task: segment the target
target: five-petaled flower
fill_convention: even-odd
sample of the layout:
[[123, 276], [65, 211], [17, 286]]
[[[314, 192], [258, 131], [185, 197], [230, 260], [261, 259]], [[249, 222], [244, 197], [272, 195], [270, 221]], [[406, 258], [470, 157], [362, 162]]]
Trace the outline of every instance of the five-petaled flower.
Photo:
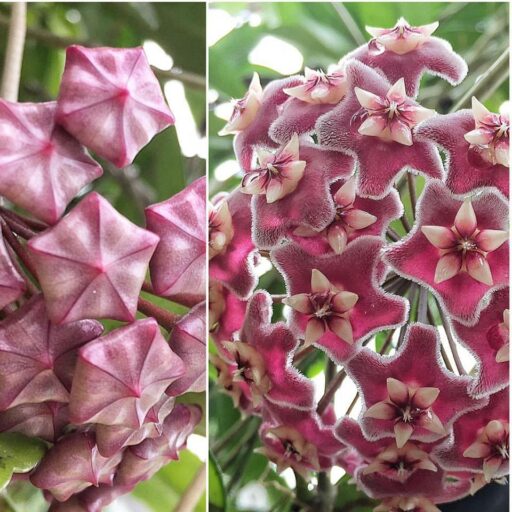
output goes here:
[[208, 226], [209, 242], [209, 259], [211, 259], [219, 254], [223, 253], [233, 238], [234, 234], [233, 227], [233, 223], [227, 200], [221, 200], [216, 206], [209, 204], [209, 221]]
[[347, 86], [344, 72], [340, 69], [335, 69], [326, 73], [320, 70], [315, 70], [305, 67], [305, 83], [294, 87], [284, 89], [284, 92], [290, 96], [298, 99], [307, 103], [318, 104], [336, 104], [342, 99], [346, 92]]

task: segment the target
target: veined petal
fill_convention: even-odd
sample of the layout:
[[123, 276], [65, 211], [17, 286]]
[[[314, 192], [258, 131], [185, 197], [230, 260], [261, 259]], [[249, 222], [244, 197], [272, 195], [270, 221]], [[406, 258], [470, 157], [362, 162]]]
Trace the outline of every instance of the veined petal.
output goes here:
[[277, 201], [284, 196], [283, 185], [281, 181], [276, 179], [271, 179], [267, 187], [266, 192], [266, 197], [267, 203], [272, 203]]
[[377, 221], [377, 217], [369, 213], [362, 210], [357, 209], [353, 209], [348, 211], [344, 217], [345, 220], [349, 226], [357, 230], [365, 228], [373, 224]]
[[391, 123], [390, 128], [391, 135], [393, 140], [403, 145], [410, 146], [413, 144], [411, 128], [405, 123], [401, 121], [395, 121]]
[[493, 279], [491, 270], [489, 264], [485, 258], [485, 257], [480, 254], [475, 252], [470, 253], [466, 254], [466, 263], [467, 271], [470, 276], [477, 281], [489, 286], [493, 286]]
[[441, 435], [446, 435], [446, 430], [441, 422], [439, 418], [434, 412], [430, 410], [427, 414], [422, 415], [418, 423], [422, 427], [434, 433]]
[[472, 97], [472, 112], [476, 122], [478, 123], [484, 121], [486, 117], [490, 114], [490, 111], [481, 103], [480, 103], [476, 97]]
[[395, 424], [394, 429], [395, 436], [397, 447], [400, 448], [404, 446], [410, 438], [413, 432], [413, 427], [409, 424], [400, 421]]
[[395, 407], [391, 404], [387, 402], [382, 401], [373, 405], [366, 410], [363, 416], [367, 418], [371, 418], [385, 420], [391, 420], [396, 418], [397, 412]]
[[301, 313], [306, 314], [312, 314], [314, 311], [310, 300], [309, 299], [309, 295], [305, 293], [300, 293], [287, 298], [283, 299], [282, 303], [289, 306], [293, 309]]
[[324, 322], [316, 318], [310, 318], [307, 324], [305, 335], [305, 345], [308, 346], [317, 341], [324, 335], [325, 331], [325, 327]]
[[354, 92], [361, 106], [365, 108], [370, 110], [379, 109], [381, 105], [379, 96], [372, 93], [359, 88], [360, 87], [355, 87]]
[[327, 321], [330, 330], [335, 334], [341, 339], [350, 345], [353, 344], [353, 333], [351, 324], [349, 320], [343, 317], [331, 316]]
[[337, 313], [344, 313], [350, 310], [357, 302], [359, 298], [357, 294], [347, 291], [341, 291], [336, 294], [333, 298], [333, 302], [334, 308]]
[[280, 156], [285, 158], [289, 156], [293, 160], [299, 160], [299, 138], [297, 134], [298, 133], [294, 133], [288, 142], [283, 148], [280, 152]]
[[415, 466], [416, 468], [430, 471], [437, 472], [437, 467], [431, 460], [427, 459], [426, 460], [422, 460], [416, 463]]
[[492, 136], [490, 132], [479, 129], [475, 129], [466, 133], [464, 136], [465, 140], [471, 144], [476, 145], [483, 145], [487, 144], [492, 141]]
[[337, 254], [341, 254], [344, 250], [347, 244], [347, 233], [345, 229], [341, 226], [336, 223], [328, 228], [327, 233], [327, 239], [329, 244], [333, 251]]
[[448, 249], [453, 247], [456, 243], [456, 238], [452, 230], [446, 227], [440, 226], [434, 226], [426, 225], [421, 227], [422, 232], [426, 237], [432, 245], [441, 249]]
[[501, 230], [484, 229], [476, 237], [476, 241], [480, 249], [486, 252], [490, 252], [495, 250], [499, 248], [508, 238], [508, 232]]
[[387, 389], [389, 397], [395, 404], [400, 405], [407, 403], [409, 396], [409, 390], [407, 386], [402, 382], [394, 378], [389, 377], [391, 378], [387, 378]]
[[309, 102], [311, 101], [307, 86], [306, 84], [302, 84], [297, 86], [283, 89], [284, 93], [290, 96], [298, 99], [305, 102]]
[[374, 38], [376, 38], [381, 35], [385, 34], [389, 29], [380, 28], [368, 26], [365, 26], [365, 30]]
[[311, 291], [314, 293], [320, 293], [329, 291], [332, 289], [332, 285], [328, 279], [323, 273], [316, 269], [313, 269], [311, 275]]
[[400, 79], [396, 81], [388, 91], [386, 95], [388, 99], [396, 101], [397, 100], [401, 100], [407, 97], [406, 95], [405, 84], [404, 78], [400, 78]]
[[352, 177], [344, 183], [339, 189], [334, 196], [334, 199], [337, 204], [344, 207], [351, 205], [354, 203], [356, 196], [356, 182], [354, 177]]
[[450, 279], [459, 273], [462, 265], [462, 260], [460, 254], [454, 253], [450, 253], [444, 255], [440, 258], [436, 267], [434, 280], [438, 284]]
[[426, 409], [434, 403], [438, 397], [441, 389], [434, 387], [423, 387], [418, 389], [417, 389], [412, 399], [412, 404], [417, 407], [421, 409]]
[[296, 160], [287, 164], [282, 168], [281, 172], [281, 176], [287, 180], [294, 181], [296, 185], [303, 176], [305, 169], [306, 165], [306, 161]]
[[386, 121], [383, 117], [379, 116], [370, 116], [359, 126], [358, 131], [361, 135], [372, 136], [379, 136], [383, 132], [386, 127]]
[[466, 199], [458, 210], [454, 223], [457, 230], [463, 237], [468, 237], [472, 235], [477, 227], [477, 221], [475, 213], [470, 199]]
[[483, 466], [484, 476], [488, 484], [496, 474], [500, 468], [502, 461], [501, 457], [495, 456], [484, 460]]
[[496, 362], [500, 363], [507, 362], [509, 361], [510, 357], [510, 350], [509, 345], [508, 343], [504, 345], [497, 351], [496, 356]]

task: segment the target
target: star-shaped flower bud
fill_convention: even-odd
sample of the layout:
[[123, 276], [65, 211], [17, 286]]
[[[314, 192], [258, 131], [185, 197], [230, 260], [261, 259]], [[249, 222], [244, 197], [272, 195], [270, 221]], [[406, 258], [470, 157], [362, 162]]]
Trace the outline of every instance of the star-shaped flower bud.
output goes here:
[[133, 322], [137, 308], [137, 301], [151, 256], [159, 240], [155, 234], [138, 227], [120, 214], [100, 195], [94, 192], [87, 196], [55, 226], [32, 238], [27, 244], [44, 294], [49, 316], [52, 322], [59, 324], [86, 318], [109, 318]]
[[443, 183], [433, 180], [425, 188], [418, 202], [415, 226], [406, 238], [388, 247], [385, 258], [397, 274], [425, 285], [434, 294], [451, 317], [467, 325], [476, 323], [485, 300], [494, 291], [508, 284], [508, 259], [507, 228], [508, 206], [494, 193], [482, 193], [470, 202], [455, 199]]
[[232, 105], [233, 109], [229, 121], [219, 133], [220, 136], [231, 134], [235, 134], [247, 128], [254, 120], [261, 106], [263, 99], [263, 91], [258, 73], [254, 73], [247, 92], [242, 99], [232, 100]]
[[293, 295], [283, 300], [283, 303], [300, 313], [309, 316], [305, 332], [305, 346], [316, 342], [328, 331], [333, 333], [344, 342], [352, 344], [354, 340], [350, 318], [350, 313], [359, 299], [358, 295], [350, 291], [338, 290], [318, 269], [313, 269], [311, 273], [311, 292]]
[[272, 257], [279, 271], [284, 275], [290, 297], [286, 301], [293, 309], [290, 319], [291, 328], [300, 336], [305, 336], [307, 343], [315, 342], [318, 346], [327, 351], [334, 360], [342, 362], [353, 356], [358, 349], [356, 344], [376, 331], [391, 326], [401, 325], [406, 319], [407, 306], [404, 299], [384, 292], [379, 286], [384, 276], [385, 268], [382, 264], [380, 254], [384, 243], [378, 237], [366, 236], [353, 241], [341, 255], [332, 255], [320, 257], [310, 255], [294, 244], [288, 244], [272, 251]]
[[142, 48], [86, 48], [75, 44], [67, 48], [66, 62], [57, 104], [57, 121], [80, 142], [100, 156], [108, 160], [120, 168], [131, 164], [138, 152], [159, 132], [174, 123], [174, 118], [165, 101], [158, 81], [152, 71]]
[[115, 457], [107, 458], [101, 456], [95, 443], [94, 434], [90, 433], [74, 433], [60, 439], [50, 450], [30, 477], [32, 484], [41, 489], [47, 490], [59, 501], [65, 501], [73, 495], [93, 485], [105, 484], [112, 485], [115, 471], [122, 458], [122, 452], [118, 453]]
[[468, 68], [464, 60], [452, 50], [451, 45], [445, 40], [431, 36], [438, 26], [438, 22], [416, 27], [411, 26], [405, 19], [400, 18], [395, 26], [391, 29], [366, 27], [373, 39], [347, 55], [342, 60], [339, 64], [356, 59], [373, 68], [380, 69], [392, 83], [404, 76], [408, 96], [416, 97], [418, 93], [421, 77], [426, 73], [440, 77], [448, 81], [452, 85], [457, 85], [463, 80], [467, 73]]
[[[269, 128], [279, 115], [280, 106], [291, 98], [283, 90], [303, 83], [299, 75], [278, 80], [274, 80], [266, 86], [262, 94], [258, 79], [253, 78], [254, 87], [241, 102], [243, 112], [242, 116], [236, 102], [233, 120], [242, 119], [242, 127], [235, 130], [229, 130], [229, 133], [236, 133], [234, 141], [234, 148], [237, 159], [242, 169], [246, 171], [251, 170], [254, 150], [257, 147], [267, 147], [271, 148], [279, 146], [269, 137]], [[220, 134], [226, 134], [226, 128]], [[247, 103], [251, 104], [250, 109]], [[245, 123], [246, 119], [250, 122]]]
[[271, 124], [269, 132], [270, 136], [273, 140], [283, 143], [289, 140], [295, 132], [300, 135], [313, 132], [317, 118], [332, 109], [346, 94], [347, 86], [345, 74], [340, 67], [326, 73], [306, 68], [305, 75], [301, 84], [283, 90], [291, 97], [279, 107], [279, 117]]
[[226, 200], [221, 200], [216, 206], [209, 204], [209, 221], [208, 225], [209, 243], [208, 247], [209, 251], [209, 259], [225, 252], [234, 235], [233, 224], [233, 220], [229, 210], [229, 206]]
[[354, 176], [344, 183], [339, 182], [331, 185], [331, 192], [335, 204], [336, 212], [333, 220], [325, 229], [320, 232], [315, 231], [305, 225], [299, 226], [293, 231], [293, 239], [308, 252], [318, 255], [325, 254], [332, 251], [339, 255], [344, 251], [348, 243], [363, 235], [370, 235], [383, 236], [390, 222], [400, 217], [404, 211], [396, 190], [391, 190], [389, 194], [383, 198], [378, 200], [360, 197], [356, 195], [356, 182]]
[[0, 233], [0, 308], [4, 308], [5, 306], [18, 299], [25, 290], [26, 286], [23, 279], [14, 265], [2, 235]]
[[482, 188], [493, 187], [500, 191], [504, 196], [509, 197], [509, 171], [508, 167], [509, 125], [508, 116], [489, 113], [486, 108], [473, 98], [474, 111], [463, 110], [447, 115], [437, 116], [426, 121], [419, 126], [416, 132], [417, 139], [432, 141], [446, 153], [447, 186], [455, 194], [465, 194]]
[[453, 427], [453, 435], [435, 451], [435, 455], [441, 466], [447, 470], [460, 471], [483, 472], [486, 481], [507, 475], [509, 470], [509, 393], [507, 388], [490, 396], [488, 405], [474, 414], [465, 414], [456, 421]]
[[136, 429], [142, 426], [149, 411], [160, 399], [167, 387], [184, 373], [184, 366], [181, 360], [171, 349], [161, 334], [158, 325], [154, 319], [148, 318], [117, 329], [96, 341], [88, 344], [80, 350], [71, 392], [70, 407], [71, 421], [76, 424], [97, 423], [108, 425], [120, 425]]
[[30, 437], [37, 437], [52, 443], [63, 435], [64, 429], [69, 423], [68, 404], [48, 401], [39, 403], [29, 403], [10, 408], [0, 413], [0, 432], [18, 432]]
[[160, 241], [150, 262], [151, 281], [154, 289], [157, 294], [171, 299], [189, 306], [196, 304], [204, 300], [206, 291], [206, 260], [205, 256], [206, 246], [206, 233], [204, 220], [206, 213], [206, 181], [204, 177], [198, 179], [168, 200], [152, 205], [145, 210], [147, 228], [159, 236]]
[[470, 199], [466, 199], [460, 207], [455, 217], [453, 226], [451, 228], [440, 226], [422, 225], [421, 230], [431, 244], [440, 249], [440, 258], [437, 265], [434, 280], [437, 285], [462, 272], [466, 272], [474, 279], [489, 286], [493, 286], [493, 280], [491, 270], [486, 258], [487, 254], [497, 250], [508, 238], [508, 231], [502, 230], [478, 229], [478, 222]]
[[[466, 376], [457, 376], [440, 366], [440, 343], [437, 330], [418, 323], [408, 328], [404, 342], [396, 354], [390, 357], [381, 356], [368, 349], [362, 349], [348, 364], [347, 371], [359, 386], [364, 404], [361, 420], [361, 427], [366, 437], [371, 440], [394, 437], [399, 448], [403, 447], [410, 439], [422, 442], [433, 442], [447, 435], [454, 421], [465, 412], [474, 410], [485, 405], [485, 400], [477, 400], [470, 397], [466, 391], [473, 378]], [[421, 361], [422, 365], [418, 368], [417, 361]]]
[[11, 103], [0, 99], [0, 194], [46, 223], [53, 224], [60, 218], [69, 203], [83, 187], [99, 177], [103, 172], [100, 166], [86, 154], [82, 146], [60, 127], [55, 125], [55, 114], [57, 106], [56, 102], [38, 103]]
[[99, 336], [103, 330], [101, 324], [93, 320], [83, 320], [60, 326], [53, 325], [48, 318], [43, 298], [39, 295], [34, 297], [22, 307], [7, 317], [0, 325], [0, 386], [3, 390], [0, 397], [0, 411], [23, 404], [35, 404], [47, 401], [68, 402], [74, 368], [79, 347]]
[[475, 373], [476, 377], [469, 391], [473, 396], [482, 397], [503, 389], [509, 385], [509, 367], [507, 363], [509, 359], [509, 289], [507, 288], [495, 292], [492, 296], [489, 304], [482, 312], [477, 324], [471, 327], [466, 326], [454, 320], [452, 324], [459, 341], [476, 357], [478, 364]]
[[183, 362], [185, 367], [185, 371], [184, 375], [172, 383], [166, 391], [170, 396], [177, 396], [187, 392], [201, 392], [205, 390], [206, 386], [206, 364], [205, 360], [206, 346], [206, 303], [202, 302], [193, 308], [177, 322], [173, 329], [169, 343], [175, 353], [180, 357]]
[[374, 512], [442, 512], [434, 503], [432, 503], [429, 499], [422, 497], [395, 497], [386, 499], [374, 509]]
[[95, 424], [96, 441], [98, 448], [100, 454], [105, 457], [110, 457], [114, 455], [125, 447], [139, 444], [149, 438], [156, 438], [162, 434], [164, 420], [170, 414], [174, 407], [175, 402], [174, 398], [163, 395], [160, 399], [148, 412], [141, 427], [136, 429], [119, 425], [111, 425]]
[[297, 350], [298, 342], [284, 323], [271, 323], [272, 311], [272, 299], [268, 293], [261, 291], [254, 294], [248, 303], [245, 321], [240, 333], [240, 338], [256, 350], [263, 360], [263, 366], [259, 370], [260, 374], [264, 372], [268, 381], [267, 390], [264, 396], [265, 400], [293, 407], [314, 407], [314, 389], [311, 381], [294, 368], [291, 362], [291, 355]]
[[247, 305], [246, 301], [241, 300], [220, 283], [212, 280], [209, 284], [209, 312], [208, 316], [209, 322], [209, 332], [218, 346], [222, 340], [231, 340], [235, 332], [241, 328], [243, 323]]
[[475, 121], [475, 129], [465, 134], [464, 138], [472, 146], [476, 147], [483, 158], [493, 165], [498, 164], [509, 168], [509, 140], [510, 122], [508, 114], [501, 115], [492, 113], [474, 97], [472, 99], [472, 110]]
[[335, 437], [332, 426], [328, 425], [312, 409], [299, 409], [285, 405], [272, 404], [264, 411], [264, 420], [260, 432], [263, 445], [262, 452], [278, 466], [278, 472], [290, 467], [307, 479], [309, 472], [330, 468], [345, 446]]
[[231, 241], [226, 245], [222, 254], [218, 254], [209, 261], [209, 278], [221, 283], [243, 300], [248, 298], [256, 286], [257, 280], [254, 267], [258, 260], [258, 256], [251, 235], [252, 218], [250, 204], [251, 197], [236, 190], [226, 196], [222, 196], [213, 201], [215, 205], [220, 201], [226, 201], [231, 214], [233, 234]]
[[398, 175], [405, 171], [419, 173], [431, 178], [440, 178], [443, 174], [442, 162], [433, 143], [429, 141], [421, 141], [417, 139], [412, 128], [421, 121], [433, 115], [433, 111], [423, 108], [405, 94], [403, 80], [398, 80], [392, 85], [375, 70], [357, 61], [350, 61], [346, 67], [349, 90], [342, 102], [332, 110], [318, 119], [316, 130], [321, 144], [328, 148], [344, 152], [356, 156], [359, 162], [358, 189], [361, 195], [376, 197], [382, 197], [387, 193]]
[[164, 422], [162, 435], [154, 439], [147, 439], [142, 443], [128, 448], [125, 452], [116, 477], [116, 485], [130, 489], [139, 482], [150, 478], [164, 465], [171, 461], [178, 459], [178, 452], [186, 446], [187, 439], [201, 419], [200, 407], [178, 404]]
[[260, 149], [258, 152], [258, 168], [250, 171], [244, 176], [240, 190], [244, 193], [258, 195], [266, 195], [266, 203], [273, 203], [292, 193], [297, 187], [303, 176], [306, 165], [306, 161], [299, 159], [299, 137], [294, 133], [289, 142], [274, 153]]
[[368, 441], [364, 436], [358, 422], [346, 416], [336, 425], [336, 435], [342, 442], [356, 450], [364, 459], [361, 465], [361, 475], [368, 475], [377, 473], [387, 478], [404, 482], [416, 471], [431, 471], [436, 472], [438, 469], [429, 456], [430, 446], [407, 442], [403, 447], [399, 448], [389, 439], [385, 438], [378, 441]]
[[372, 93], [355, 86], [354, 93], [364, 110], [363, 115], [365, 119], [359, 127], [358, 132], [363, 135], [374, 136], [384, 141], [395, 142], [408, 146], [413, 145], [412, 134], [412, 129], [422, 121], [435, 115], [434, 111], [422, 107], [406, 95], [404, 81], [402, 77], [389, 89], [384, 97]]
[[335, 151], [326, 150], [313, 143], [301, 139], [299, 151], [299, 157], [304, 165], [303, 174], [295, 189], [289, 194], [275, 202], [271, 203], [262, 196], [253, 198], [252, 204], [253, 210], [253, 237], [256, 244], [259, 248], [270, 249], [279, 244], [289, 233], [292, 228], [303, 225], [315, 230], [324, 229], [335, 216], [335, 205], [329, 193], [329, 185], [334, 181], [340, 178], [346, 178], [352, 174], [354, 169], [354, 160], [350, 157]]

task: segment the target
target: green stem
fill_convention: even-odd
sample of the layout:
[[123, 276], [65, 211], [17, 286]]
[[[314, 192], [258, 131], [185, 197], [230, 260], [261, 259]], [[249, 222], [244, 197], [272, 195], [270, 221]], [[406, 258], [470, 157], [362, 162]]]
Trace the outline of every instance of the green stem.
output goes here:
[[331, 2], [338, 15], [352, 37], [354, 41], [358, 46], [362, 45], [366, 43], [366, 39], [364, 35], [359, 28], [356, 22], [348, 10], [343, 3], [339, 2]]

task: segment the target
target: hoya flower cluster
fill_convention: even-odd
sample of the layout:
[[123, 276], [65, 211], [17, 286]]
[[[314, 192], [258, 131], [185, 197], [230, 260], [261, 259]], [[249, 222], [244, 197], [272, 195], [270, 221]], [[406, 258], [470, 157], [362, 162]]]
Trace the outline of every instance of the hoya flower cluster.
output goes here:
[[[264, 452], [279, 470], [290, 467], [302, 475], [341, 465], [367, 495], [381, 501], [376, 511], [435, 512], [438, 504], [460, 499], [508, 473], [509, 446], [508, 375], [509, 343], [507, 218], [509, 133], [509, 115], [492, 113], [474, 97], [472, 107], [442, 116], [418, 103], [419, 81], [425, 72], [457, 85], [464, 79], [468, 67], [447, 42], [432, 35], [439, 24], [414, 27], [401, 18], [392, 29], [367, 28], [373, 39], [346, 56], [328, 71], [306, 69], [305, 75], [272, 81], [263, 89], [256, 73], [245, 97], [237, 101], [223, 134], [234, 134], [234, 150], [244, 174], [240, 187], [231, 193], [214, 197], [210, 210], [210, 331], [219, 352], [213, 359], [221, 385], [245, 413], [262, 416], [260, 434]], [[363, 407], [358, 420], [336, 416], [330, 401], [315, 402], [313, 384], [297, 370], [298, 363], [312, 345], [320, 349], [356, 383]], [[477, 363], [469, 375], [446, 368], [439, 334], [433, 323], [427, 293], [434, 295], [449, 333], [472, 353]], [[415, 223], [402, 238], [389, 226], [403, 215], [402, 192], [415, 179], [411, 175], [423, 175], [426, 184], [415, 208]], [[283, 300], [259, 289], [254, 267], [267, 255], [285, 280], [287, 295]], [[374, 334], [401, 328], [398, 344], [389, 356], [391, 336], [379, 354], [365, 346]], [[288, 307], [287, 322], [271, 323], [273, 301], [282, 301]], [[420, 296], [419, 322], [412, 322], [411, 305]]]
[[[88, 154], [87, 149], [118, 167], [129, 165], [142, 147], [174, 120], [142, 49], [85, 48], [73, 45], [68, 50], [58, 101], [45, 103], [11, 103], [0, 99], [0, 194], [29, 215], [1, 208], [0, 271], [0, 432], [14, 432], [45, 440], [48, 451], [27, 478], [44, 492], [52, 511], [100, 511], [117, 496], [127, 492], [177, 456], [202, 415], [199, 407], [176, 404], [176, 397], [188, 391], [204, 391], [205, 279], [205, 183], [200, 179], [172, 198], [146, 208], [147, 228], [138, 227], [118, 212], [97, 192], [86, 193], [70, 206], [70, 202], [102, 173], [102, 167]], [[193, 308], [181, 318], [139, 296], [149, 268], [152, 285], [144, 285], [156, 294]], [[105, 334], [100, 319], [118, 320], [125, 323]], [[185, 283], [194, 281], [193, 294]], [[142, 311], [147, 318], [136, 317], [137, 311]]]

